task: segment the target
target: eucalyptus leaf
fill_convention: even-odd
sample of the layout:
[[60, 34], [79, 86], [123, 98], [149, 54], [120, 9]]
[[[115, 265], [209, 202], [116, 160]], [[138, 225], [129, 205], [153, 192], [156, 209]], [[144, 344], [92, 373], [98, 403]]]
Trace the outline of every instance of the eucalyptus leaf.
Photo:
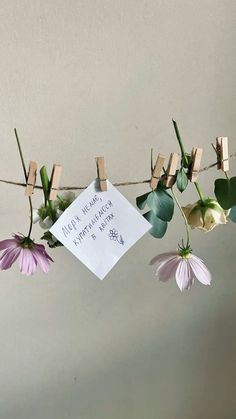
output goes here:
[[182, 193], [187, 187], [188, 183], [188, 178], [185, 171], [183, 167], [179, 170], [178, 171], [176, 181], [177, 186], [178, 190]]
[[162, 220], [165, 221], [170, 221], [172, 218], [174, 210], [174, 203], [173, 199], [166, 190], [160, 187], [155, 190], [149, 193], [146, 203], [150, 210], [152, 210], [154, 214]]
[[236, 223], [236, 206], [235, 206], [231, 208], [230, 212], [229, 217], [231, 220], [232, 221], [235, 223]]
[[164, 235], [167, 229], [167, 222], [162, 220], [156, 216], [153, 212], [154, 211], [149, 211], [146, 213], [142, 215], [146, 218], [145, 219], [151, 223], [152, 227], [149, 231], [149, 232], [153, 237], [158, 238], [162, 238]]
[[149, 192], [136, 198], [136, 204], [138, 208], [142, 210], [142, 208], [143, 210], [146, 204], [147, 198], [149, 194]]
[[235, 206], [236, 204], [236, 177], [233, 177], [229, 179], [216, 179], [215, 182], [215, 195], [219, 203], [222, 207], [224, 209], [229, 209]]

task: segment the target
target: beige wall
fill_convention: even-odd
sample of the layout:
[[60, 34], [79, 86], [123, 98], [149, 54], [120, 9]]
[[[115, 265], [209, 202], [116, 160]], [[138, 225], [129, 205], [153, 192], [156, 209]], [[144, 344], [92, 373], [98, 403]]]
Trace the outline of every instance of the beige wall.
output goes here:
[[[60, 162], [63, 166], [62, 184], [87, 184], [96, 174], [94, 156], [105, 154], [110, 181], [143, 179], [149, 177], [150, 148], [166, 153], [178, 151], [170, 119], [173, 115], [179, 122], [188, 148], [196, 145], [204, 147], [203, 165], [211, 163], [215, 157], [210, 144], [217, 135], [229, 135], [231, 152], [236, 151], [235, 129], [236, 25], [236, 0], [67, 0], [0, 0], [0, 127], [1, 149], [0, 178], [23, 179], [13, 133], [15, 125], [21, 137], [26, 159], [37, 159], [40, 165]], [[128, 252], [105, 280], [100, 282], [64, 248], [51, 252], [56, 262], [48, 276], [40, 275], [27, 279], [20, 275], [16, 266], [10, 271], [0, 273], [0, 419], [236, 419], [236, 342], [235, 225], [229, 224], [206, 235], [193, 231], [191, 242], [196, 254], [205, 259], [214, 276], [212, 287], [196, 286], [182, 295], [174, 282], [162, 285], [154, 277], [154, 269], [147, 263], [155, 254], [175, 247], [183, 233], [181, 217], [177, 213], [163, 241], [158, 241], [147, 235]], [[1, 239], [16, 231], [25, 232], [27, 227], [27, 202], [21, 189], [0, 184], [1, 194], [0, 217]], [[119, 188], [134, 205], [136, 196], [148, 190], [147, 186]], [[213, 194], [213, 180], [217, 173], [213, 170], [201, 176], [200, 180], [206, 193]], [[182, 198], [184, 204], [197, 198], [191, 187]], [[35, 207], [41, 202], [41, 194], [37, 192], [34, 197]], [[42, 231], [36, 226], [33, 237], [39, 238]], [[236, 173], [236, 162], [231, 161], [232, 175]]]

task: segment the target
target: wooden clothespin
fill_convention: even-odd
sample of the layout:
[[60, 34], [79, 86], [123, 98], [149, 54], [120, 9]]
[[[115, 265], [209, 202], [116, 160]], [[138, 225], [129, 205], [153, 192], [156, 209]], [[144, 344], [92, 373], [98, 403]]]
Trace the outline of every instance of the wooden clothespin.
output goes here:
[[228, 138], [226, 137], [217, 137], [216, 139], [216, 143], [217, 163], [217, 169], [220, 169], [224, 171], [225, 172], [229, 170], [229, 164], [228, 145]]
[[60, 178], [62, 169], [62, 166], [57, 164], [54, 164], [53, 167], [50, 181], [50, 185], [49, 200], [55, 200], [57, 196], [57, 189], [59, 185]]
[[37, 166], [37, 162], [33, 161], [30, 161], [29, 167], [27, 180], [26, 184], [25, 195], [26, 196], [30, 197], [33, 193], [35, 184], [36, 182]]
[[164, 164], [165, 158], [165, 156], [158, 154], [157, 158], [152, 174], [150, 182], [150, 186], [152, 189], [156, 189], [157, 186], [159, 181], [161, 172]]
[[97, 167], [97, 174], [99, 182], [100, 188], [100, 189], [102, 192], [107, 191], [107, 180], [106, 176], [105, 167], [104, 157], [96, 157], [95, 159]]
[[171, 153], [170, 156], [167, 168], [165, 175], [164, 184], [166, 187], [170, 187], [173, 185], [175, 178], [178, 162], [179, 157], [178, 153]]
[[197, 179], [199, 173], [201, 161], [203, 150], [202, 148], [198, 148], [194, 147], [192, 150], [192, 156], [191, 154], [192, 162], [189, 173], [189, 179], [191, 182], [195, 182]]

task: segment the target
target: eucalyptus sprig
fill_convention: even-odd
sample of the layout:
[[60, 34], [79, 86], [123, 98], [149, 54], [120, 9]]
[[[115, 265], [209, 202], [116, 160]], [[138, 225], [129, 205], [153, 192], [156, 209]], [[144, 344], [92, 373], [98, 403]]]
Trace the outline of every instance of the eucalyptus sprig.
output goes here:
[[[167, 229], [168, 223], [172, 219], [174, 211], [174, 202], [172, 196], [168, 193], [166, 189], [167, 189], [163, 183], [162, 178], [160, 178], [156, 188], [151, 191], [144, 194], [136, 198], [136, 204], [139, 209], [143, 210], [147, 206], [150, 210], [143, 214], [144, 218], [153, 226], [149, 231], [149, 232], [153, 237], [158, 238], [162, 238], [165, 234]], [[151, 174], [153, 171], [153, 149], [151, 149]]]
[[[181, 137], [180, 134], [177, 122], [173, 119], [172, 120], [177, 140], [180, 148], [181, 154], [181, 166], [179, 170], [177, 171], [176, 182], [177, 187], [181, 193], [187, 188], [188, 184], [188, 174], [192, 164], [192, 156], [188, 153], [186, 153], [184, 145]], [[193, 182], [194, 184], [200, 199], [200, 200], [204, 206], [205, 198], [200, 188], [200, 186], [198, 182]]]
[[162, 238], [166, 232], [168, 223], [172, 219], [174, 210], [174, 202], [172, 197], [166, 190], [163, 185], [159, 182], [156, 189], [152, 191], [140, 196], [136, 198], [136, 203], [139, 209], [143, 209], [147, 206], [150, 210], [142, 215], [146, 218], [152, 225], [152, 227], [149, 231], [152, 236], [156, 238]]

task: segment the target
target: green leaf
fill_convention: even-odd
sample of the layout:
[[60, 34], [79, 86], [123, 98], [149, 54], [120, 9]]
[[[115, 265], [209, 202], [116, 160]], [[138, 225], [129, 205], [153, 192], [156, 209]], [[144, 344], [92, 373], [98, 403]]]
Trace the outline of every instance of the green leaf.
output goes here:
[[43, 189], [45, 201], [45, 205], [47, 203], [49, 196], [49, 192], [50, 184], [49, 179], [47, 173], [46, 167], [44, 166], [40, 169], [40, 173], [41, 181]]
[[167, 229], [167, 222], [162, 220], [156, 216], [153, 212], [154, 211], [149, 211], [143, 215], [147, 221], [148, 221], [151, 223], [152, 227], [149, 231], [149, 232], [153, 237], [158, 238], [162, 238], [164, 235]]
[[46, 240], [48, 245], [49, 245], [50, 248], [54, 248], [63, 246], [63, 244], [59, 241], [58, 240], [54, 241], [53, 238], [52, 233], [50, 231], [46, 231], [41, 238], [41, 240]]
[[167, 191], [160, 187], [159, 187], [154, 191], [149, 193], [146, 201], [149, 208], [157, 217], [164, 221], [170, 221], [172, 218], [174, 210], [174, 203], [173, 198], [172, 198]]
[[236, 206], [235, 206], [231, 208], [230, 212], [229, 217], [231, 220], [232, 221], [235, 223], [236, 223]]
[[136, 204], [138, 207], [138, 208], [142, 210], [142, 208], [143, 210], [146, 204], [147, 198], [149, 194], [149, 192], [136, 198]]
[[188, 183], [188, 178], [183, 167], [179, 170], [178, 171], [176, 181], [177, 186], [178, 190], [182, 193], [187, 187]]
[[39, 239], [43, 240], [47, 240], [47, 241], [52, 239], [52, 233], [50, 231], [45, 231], [47, 232], [44, 232], [43, 236]]
[[215, 182], [215, 195], [219, 203], [222, 207], [224, 209], [229, 209], [236, 205], [236, 177], [233, 177], [229, 179], [216, 179]]

